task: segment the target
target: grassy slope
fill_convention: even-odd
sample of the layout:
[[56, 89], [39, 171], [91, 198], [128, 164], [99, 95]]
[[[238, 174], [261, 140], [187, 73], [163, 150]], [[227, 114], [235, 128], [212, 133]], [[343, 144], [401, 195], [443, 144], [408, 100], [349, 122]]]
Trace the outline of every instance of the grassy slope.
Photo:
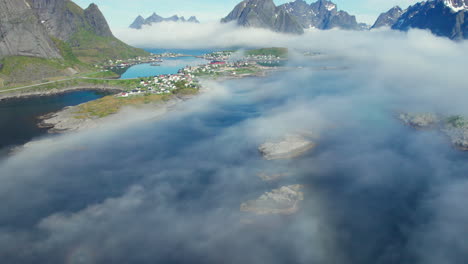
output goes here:
[[[33, 57], [15, 56], [6, 57], [0, 61], [3, 67], [0, 71], [0, 86], [15, 86], [32, 84], [37, 81], [70, 76], [73, 72], [67, 69], [72, 68], [79, 72], [85, 72], [93, 69], [92, 64], [112, 59], [126, 59], [135, 57], [149, 55], [146, 51], [132, 47], [126, 44], [114, 37], [102, 37], [98, 36], [92, 31], [91, 26], [77, 18], [77, 25], [81, 25], [79, 31], [67, 42], [52, 38], [61, 53], [63, 60], [59, 59], [46, 59]], [[66, 7], [70, 12], [74, 13], [78, 17], [84, 17], [84, 12], [82, 8], [68, 0]], [[116, 77], [108, 75], [103, 77]]]
[[[88, 63], [96, 63], [111, 59], [113, 60], [118, 59], [126, 59], [141, 56], [146, 56], [150, 54], [142, 49], [135, 48], [128, 45], [114, 37], [107, 37], [97, 36], [93, 31], [91, 26], [84, 20], [76, 23], [81, 26], [76, 33], [71, 38], [68, 42], [69, 42], [76, 57], [83, 62]], [[80, 17], [84, 18], [84, 10], [73, 2], [67, 1], [66, 6], [68, 10], [76, 15], [76, 17]]]
[[74, 34], [70, 40], [73, 52], [78, 59], [86, 63], [96, 63], [112, 59], [112, 60], [119, 59], [127, 59], [139, 56], [146, 56], [150, 54], [143, 50], [132, 47], [113, 37], [103, 37], [95, 35], [93, 32], [85, 29], [81, 29], [75, 34]]

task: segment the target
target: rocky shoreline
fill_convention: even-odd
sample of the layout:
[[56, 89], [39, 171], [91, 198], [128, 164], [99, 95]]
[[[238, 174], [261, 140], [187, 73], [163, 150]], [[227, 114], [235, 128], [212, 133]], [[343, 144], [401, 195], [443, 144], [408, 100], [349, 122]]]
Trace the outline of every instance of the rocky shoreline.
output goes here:
[[257, 215], [288, 215], [296, 213], [299, 207], [298, 203], [304, 199], [304, 194], [301, 190], [304, 186], [297, 184], [295, 185], [284, 186], [265, 193], [255, 200], [251, 200], [243, 203], [240, 206], [240, 210], [243, 212], [253, 213]]
[[298, 157], [304, 154], [315, 147], [316, 144], [299, 135], [293, 134], [287, 135], [279, 141], [275, 142], [267, 142], [259, 146], [258, 150], [266, 160], [290, 159]]
[[58, 89], [40, 90], [36, 91], [20, 92], [22, 91], [14, 92], [6, 92], [2, 93], [0, 90], [0, 101], [14, 99], [27, 98], [36, 97], [49, 96], [69, 93], [79, 91], [104, 91], [114, 93], [122, 92], [125, 88], [114, 86], [73, 86], [70, 87]]
[[404, 124], [416, 129], [436, 129], [448, 137], [454, 147], [462, 151], [468, 151], [468, 120], [463, 117], [458, 115], [448, 116], [439, 115], [431, 113], [401, 113], [398, 117]]

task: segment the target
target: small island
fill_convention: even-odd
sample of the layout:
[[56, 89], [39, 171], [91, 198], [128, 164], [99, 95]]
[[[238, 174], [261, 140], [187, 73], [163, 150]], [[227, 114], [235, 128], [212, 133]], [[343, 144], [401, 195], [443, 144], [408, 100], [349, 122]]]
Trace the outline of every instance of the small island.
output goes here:
[[286, 215], [293, 214], [297, 212], [299, 208], [299, 203], [304, 200], [304, 193], [300, 190], [304, 187], [298, 184], [294, 185], [284, 186], [265, 193], [255, 200], [251, 200], [241, 204], [240, 209], [243, 212], [253, 213], [257, 215]]
[[313, 142], [308, 140], [304, 137], [300, 135], [296, 134], [288, 134], [278, 141], [274, 142], [267, 142], [261, 145], [260, 145], [258, 149], [265, 159], [267, 160], [290, 159], [298, 157], [304, 154], [315, 147], [317, 145]]
[[450, 140], [453, 146], [458, 149], [464, 151], [468, 151], [468, 119], [462, 116], [458, 115], [453, 115], [449, 116], [439, 115], [431, 113], [401, 113], [398, 118], [405, 124], [411, 127], [419, 129], [436, 129], [445, 134]]

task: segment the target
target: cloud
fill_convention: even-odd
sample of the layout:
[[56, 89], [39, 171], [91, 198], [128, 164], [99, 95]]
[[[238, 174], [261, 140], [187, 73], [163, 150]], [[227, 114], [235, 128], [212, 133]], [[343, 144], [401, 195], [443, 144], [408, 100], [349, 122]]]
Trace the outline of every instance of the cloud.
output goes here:
[[[465, 66], [467, 42], [453, 42], [418, 30], [402, 33], [383, 29], [369, 32], [332, 31], [311, 31], [302, 36], [286, 36], [262, 30], [238, 29], [232, 25], [206, 24], [189, 26], [184, 34], [179, 24], [170, 24], [167, 33], [154, 26], [127, 36], [141, 46], [190, 48], [245, 46], [287, 46], [294, 53], [286, 71], [278, 71], [265, 78], [250, 78], [221, 82], [206, 81], [207, 92], [180, 104], [162, 118], [153, 120], [150, 109], [127, 111], [130, 120], [118, 119], [113, 126], [107, 125], [93, 130], [53, 137], [53, 142], [43, 140], [0, 162], [0, 199], [6, 203], [0, 210], [0, 258], [8, 263], [46, 262], [51, 263], [168, 263], [399, 263], [410, 260], [415, 264], [443, 259], [448, 264], [464, 262], [465, 238], [454, 233], [466, 230], [466, 218], [461, 206], [465, 196], [466, 155], [453, 149], [445, 137], [434, 131], [416, 131], [402, 125], [394, 118], [397, 111], [415, 111], [468, 114]], [[298, 183], [305, 184], [306, 198], [298, 215], [278, 217], [254, 217], [239, 212], [239, 204], [280, 186]], [[259, 144], [291, 132], [311, 131], [318, 145], [313, 151], [298, 159], [273, 162], [263, 160], [257, 150]], [[274, 183], [263, 183], [256, 175], [262, 172], [287, 173], [288, 177]], [[321, 52], [318, 56], [305, 57], [298, 55], [303, 51]]]

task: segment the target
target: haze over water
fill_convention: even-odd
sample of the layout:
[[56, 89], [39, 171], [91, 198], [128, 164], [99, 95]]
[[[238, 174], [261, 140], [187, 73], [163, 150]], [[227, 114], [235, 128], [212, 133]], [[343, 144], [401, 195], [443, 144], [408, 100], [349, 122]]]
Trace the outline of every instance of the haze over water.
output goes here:
[[[466, 238], [443, 232], [454, 225], [462, 229], [466, 224], [464, 210], [467, 163], [466, 153], [455, 150], [442, 134], [432, 130], [417, 131], [401, 124], [395, 116], [400, 110], [463, 112], [456, 98], [464, 98], [465, 90], [458, 89], [464, 78], [455, 55], [458, 45], [442, 51], [448, 53], [439, 60], [451, 59], [450, 73], [462, 79], [447, 79], [433, 60], [433, 52], [415, 53], [403, 63], [394, 57], [404, 51], [374, 54], [376, 59], [365, 57], [376, 45], [365, 46], [360, 38], [352, 52], [308, 57], [293, 56], [289, 70], [276, 72], [265, 78], [247, 78], [220, 83], [207, 81], [203, 84], [209, 91], [181, 104], [161, 119], [129, 124], [126, 120], [101, 129], [56, 137], [54, 143], [37, 144], [0, 163], [4, 184], [0, 185], [0, 198], [8, 202], [8, 207], [0, 208], [2, 258], [11, 263], [49, 262], [124, 263], [353, 263], [359, 264], [430, 263], [435, 251], [451, 252], [451, 260], [464, 260], [464, 251], [456, 247], [444, 248], [434, 246], [441, 238], [454, 244]], [[254, 216], [240, 212], [239, 204], [275, 188], [291, 184], [305, 184], [305, 199], [298, 214], [286, 216]], [[297, 159], [266, 162], [256, 150], [260, 144], [297, 131], [316, 135], [317, 148]], [[273, 183], [263, 182], [257, 175], [262, 172], [285, 173], [290, 176]], [[438, 80], [444, 80], [444, 91], [452, 91], [450, 104], [439, 103], [441, 96]], [[135, 110], [132, 115], [145, 116], [145, 111]], [[423, 62], [417, 68], [407, 62]], [[447, 45], [434, 39], [434, 45]], [[426, 78], [429, 70], [433, 78]]]

